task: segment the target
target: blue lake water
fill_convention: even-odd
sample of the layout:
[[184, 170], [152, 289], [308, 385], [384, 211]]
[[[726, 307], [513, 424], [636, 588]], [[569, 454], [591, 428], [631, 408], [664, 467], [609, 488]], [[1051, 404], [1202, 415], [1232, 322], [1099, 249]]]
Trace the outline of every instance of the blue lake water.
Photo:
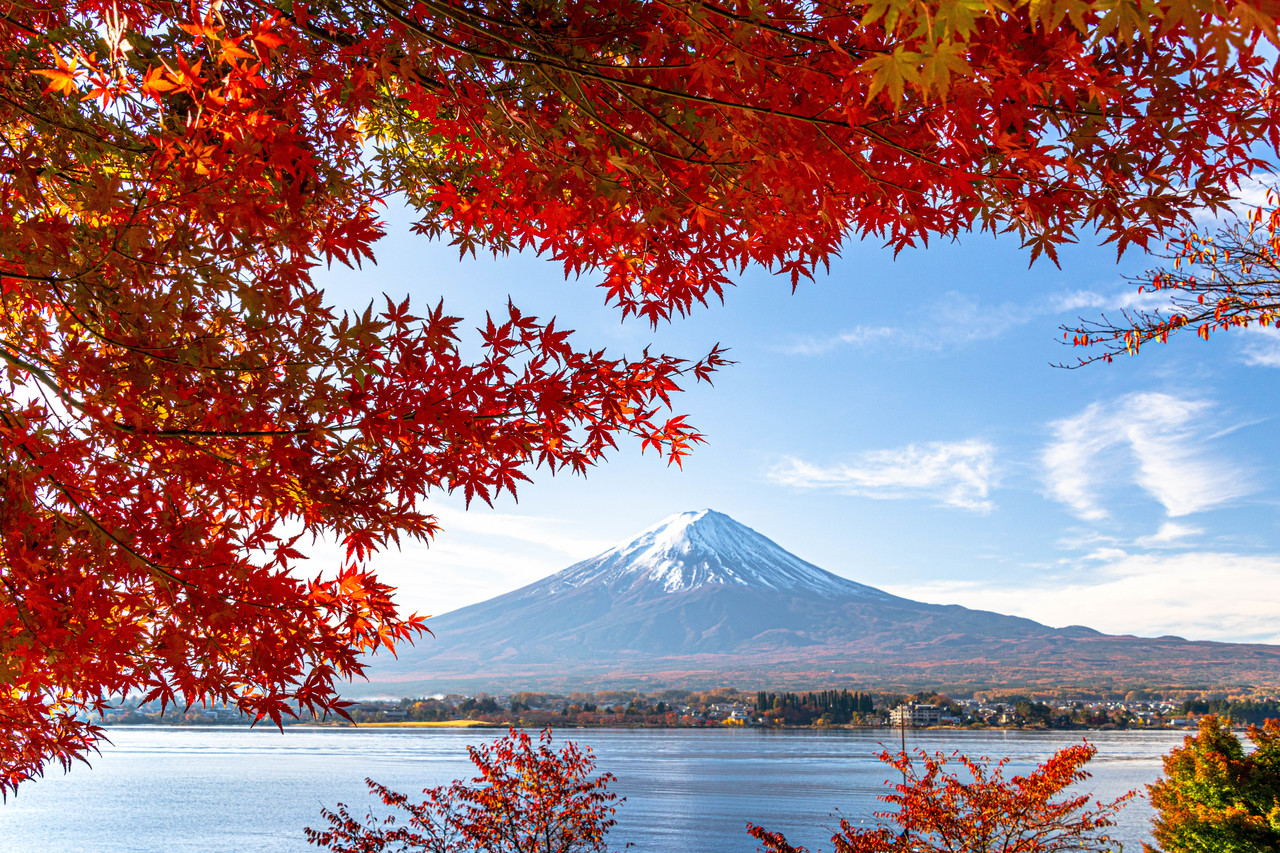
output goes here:
[[[496, 730], [402, 729], [308, 729], [266, 730], [137, 727], [112, 729], [102, 755], [64, 775], [58, 770], [26, 786], [0, 808], [0, 852], [25, 853], [298, 853], [320, 850], [305, 843], [303, 826], [323, 827], [320, 809], [345, 801], [359, 815], [372, 803], [363, 782], [365, 776], [407, 793], [472, 775], [465, 746], [494, 739]], [[896, 752], [896, 731], [633, 730], [556, 730], [556, 743], [567, 738], [594, 748], [600, 769], [619, 777], [610, 789], [625, 797], [611, 841], [619, 848], [632, 841], [635, 853], [750, 853], [758, 847], [745, 831], [747, 820], [786, 833], [791, 842], [825, 853], [839, 814], [854, 822], [871, 817], [889, 774], [876, 758], [883, 742]], [[1182, 741], [1179, 732], [1088, 732], [1099, 749], [1086, 790], [1107, 799], [1153, 781], [1160, 774], [1160, 756]], [[1026, 771], [1061, 747], [1080, 742], [1083, 733], [994, 731], [966, 732], [909, 732], [909, 748], [1013, 758], [1006, 775]], [[1141, 799], [1128, 805], [1114, 834], [1133, 853], [1149, 838], [1150, 808]]]

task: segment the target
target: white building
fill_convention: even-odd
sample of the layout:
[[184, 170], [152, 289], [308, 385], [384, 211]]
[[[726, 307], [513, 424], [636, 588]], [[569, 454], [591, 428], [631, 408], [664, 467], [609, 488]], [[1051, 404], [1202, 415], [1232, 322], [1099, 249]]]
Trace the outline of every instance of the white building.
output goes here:
[[918, 727], [941, 725], [943, 712], [936, 704], [905, 703], [892, 710], [889, 717], [892, 725]]

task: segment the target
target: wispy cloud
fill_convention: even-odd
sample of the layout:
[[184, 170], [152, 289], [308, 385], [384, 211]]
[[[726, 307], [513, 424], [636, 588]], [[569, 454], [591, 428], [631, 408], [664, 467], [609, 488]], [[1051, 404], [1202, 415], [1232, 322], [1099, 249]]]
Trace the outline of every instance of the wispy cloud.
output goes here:
[[1036, 308], [1009, 302], [993, 306], [983, 305], [968, 295], [951, 292], [909, 326], [877, 325], [859, 325], [832, 335], [803, 337], [780, 347], [784, 354], [809, 356], [823, 354], [840, 347], [883, 346], [920, 351], [938, 351], [967, 343], [997, 338], [1009, 330], [1026, 323], [1042, 312]]
[[1183, 546], [1186, 540], [1203, 534], [1205, 530], [1166, 520], [1154, 534], [1137, 538], [1133, 543], [1140, 548], [1166, 548]]
[[1083, 312], [1093, 316], [1103, 313], [1128, 310], [1147, 311], [1168, 307], [1171, 303], [1169, 293], [1149, 290], [1139, 292], [1137, 285], [1129, 282], [1103, 290], [1074, 290], [1061, 293], [1051, 298], [1050, 303], [1052, 313], [1063, 314], [1077, 314]]
[[1049, 496], [1066, 505], [1080, 518], [1094, 522], [1109, 517], [1101, 498], [1118, 484], [1135, 484], [1164, 506], [1169, 517], [1180, 517], [1232, 501], [1256, 490], [1243, 469], [1212, 457], [1203, 437], [1220, 429], [1209, 417], [1211, 404], [1160, 393], [1137, 393], [1111, 403], [1093, 403], [1077, 416], [1052, 423], [1053, 439], [1041, 455]]
[[491, 539], [496, 537], [541, 546], [577, 559], [582, 559], [599, 553], [616, 544], [610, 540], [589, 537], [573, 531], [569, 523], [561, 519], [459, 509], [436, 504], [429, 509], [437, 517], [446, 534], [467, 534], [472, 538]]
[[437, 615], [517, 589], [566, 567], [574, 561], [543, 551], [514, 546], [510, 542], [492, 541], [463, 536], [452, 536], [446, 531], [438, 536], [429, 547], [415, 543], [400, 550], [377, 555], [371, 563], [381, 579], [397, 588], [396, 600], [405, 610]]
[[781, 347], [781, 351], [786, 354], [808, 356], [824, 354], [842, 346], [861, 346], [876, 343], [889, 343], [899, 346], [914, 339], [912, 335], [902, 328], [886, 326], [859, 326], [828, 337], [803, 337]]
[[996, 305], [984, 304], [966, 294], [950, 293], [909, 325], [858, 325], [833, 334], [808, 336], [795, 339], [778, 348], [783, 354], [805, 356], [821, 355], [843, 347], [888, 347], [901, 350], [935, 352], [971, 343], [996, 339], [1013, 329], [1035, 321], [1059, 316], [1069, 323], [1081, 315], [1091, 316], [1124, 310], [1152, 310], [1170, 305], [1169, 294], [1149, 291], [1140, 293], [1134, 284], [1125, 282], [1103, 289], [1074, 289], [1024, 303], [1004, 302]]
[[970, 440], [950, 443], [937, 442], [862, 453], [847, 462], [820, 466], [795, 457], [787, 457], [768, 472], [768, 478], [775, 483], [801, 489], [828, 489], [845, 494], [881, 499], [928, 498], [948, 506], [982, 512], [989, 512], [994, 507], [988, 496], [994, 483], [995, 447], [983, 441]]
[[[511, 591], [614, 546], [614, 541], [586, 535], [571, 521], [553, 518], [467, 510], [436, 500], [425, 508], [439, 519], [442, 529], [429, 543], [404, 540], [399, 548], [393, 547], [374, 555], [370, 563], [380, 579], [396, 588], [395, 600], [403, 610], [437, 615]], [[327, 538], [301, 544], [301, 549], [310, 560], [300, 568], [304, 573], [332, 575], [343, 562], [342, 547]]]
[[1275, 175], [1266, 173], [1255, 173], [1243, 181], [1234, 194], [1234, 199], [1229, 206], [1229, 213], [1217, 213], [1202, 209], [1194, 213], [1194, 220], [1201, 226], [1215, 225], [1232, 218], [1246, 215], [1252, 208], [1266, 204], [1267, 189], [1276, 183]]
[[1071, 582], [990, 585], [973, 581], [944, 581], [912, 586], [885, 586], [886, 591], [911, 598], [1018, 615], [1057, 627], [1079, 623], [1109, 633], [1149, 636], [1176, 635], [1189, 639], [1240, 642], [1280, 643], [1280, 629], [1274, 615], [1280, 611], [1280, 557], [1194, 551], [1180, 554], [1129, 554], [1118, 550], [1107, 555], [1103, 562], [1079, 560], [1070, 570]]
[[1107, 513], [1097, 504], [1094, 493], [1095, 477], [1092, 462], [1115, 443], [1114, 437], [1106, 434], [1099, 428], [1094, 428], [1090, 419], [1099, 407], [1096, 403], [1081, 416], [1054, 424], [1055, 441], [1045, 449], [1042, 458], [1046, 471], [1048, 489], [1051, 497], [1069, 506], [1078, 517], [1087, 520], [1100, 520], [1107, 517]]
[[1079, 551], [1093, 548], [1118, 545], [1121, 540], [1114, 536], [1103, 534], [1092, 528], [1084, 527], [1077, 527], [1069, 529], [1054, 542], [1055, 547], [1064, 551]]
[[1243, 337], [1244, 343], [1240, 356], [1242, 362], [1247, 365], [1259, 367], [1280, 368], [1280, 329], [1267, 326], [1252, 326], [1234, 331]]

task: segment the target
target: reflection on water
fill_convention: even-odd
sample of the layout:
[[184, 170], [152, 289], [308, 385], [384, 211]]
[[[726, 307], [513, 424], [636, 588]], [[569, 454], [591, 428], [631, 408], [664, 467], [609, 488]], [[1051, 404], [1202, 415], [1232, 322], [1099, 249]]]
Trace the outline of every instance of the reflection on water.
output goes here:
[[[65, 776], [58, 771], [24, 787], [0, 809], [0, 851], [66, 853], [299, 853], [318, 850], [303, 840], [302, 827], [323, 825], [319, 809], [343, 801], [359, 814], [370, 802], [363, 783], [365, 776], [407, 793], [471, 775], [465, 745], [493, 739], [494, 730], [292, 728], [287, 730], [115, 728], [92, 769], [79, 766]], [[792, 842], [825, 853], [840, 815], [856, 823], [870, 818], [888, 775], [877, 758], [882, 743], [896, 751], [896, 731], [630, 730], [557, 730], [555, 739], [570, 738], [594, 747], [600, 767], [619, 777], [612, 790], [625, 797], [612, 838], [618, 848], [630, 840], [638, 853], [751, 853], [758, 848], [744, 831], [747, 820], [786, 833]], [[1092, 732], [1087, 736], [1100, 747], [1087, 788], [1104, 800], [1145, 785], [1160, 773], [1160, 756], [1182, 740], [1176, 732]], [[954, 732], [911, 732], [908, 747], [1012, 758], [1006, 776], [1027, 770], [1059, 748], [1080, 741], [1080, 732]], [[1117, 835], [1132, 853], [1146, 837], [1150, 811], [1145, 801], [1134, 801], [1123, 811]]]

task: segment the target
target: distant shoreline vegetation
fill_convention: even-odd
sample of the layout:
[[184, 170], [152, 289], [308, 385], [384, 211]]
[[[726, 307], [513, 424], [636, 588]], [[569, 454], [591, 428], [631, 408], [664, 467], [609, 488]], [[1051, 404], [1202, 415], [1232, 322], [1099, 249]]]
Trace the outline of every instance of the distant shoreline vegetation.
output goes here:
[[[447, 727], [478, 726], [652, 728], [697, 728], [734, 726], [770, 728], [924, 727], [1066, 729], [1190, 728], [1205, 713], [1228, 717], [1236, 724], [1259, 724], [1266, 718], [1280, 718], [1280, 699], [1245, 691], [1139, 690], [1112, 694], [1049, 691], [1021, 692], [979, 691], [970, 697], [957, 699], [931, 690], [908, 694], [879, 691], [740, 691], [730, 687], [708, 691], [671, 689], [648, 692], [612, 690], [562, 693], [520, 691], [504, 695], [454, 694], [353, 703], [348, 709], [351, 721], [339, 718], [286, 720], [286, 725], [347, 725]], [[242, 725], [251, 721], [233, 707], [217, 706], [161, 711], [159, 705], [124, 702], [102, 715], [107, 725]]]

